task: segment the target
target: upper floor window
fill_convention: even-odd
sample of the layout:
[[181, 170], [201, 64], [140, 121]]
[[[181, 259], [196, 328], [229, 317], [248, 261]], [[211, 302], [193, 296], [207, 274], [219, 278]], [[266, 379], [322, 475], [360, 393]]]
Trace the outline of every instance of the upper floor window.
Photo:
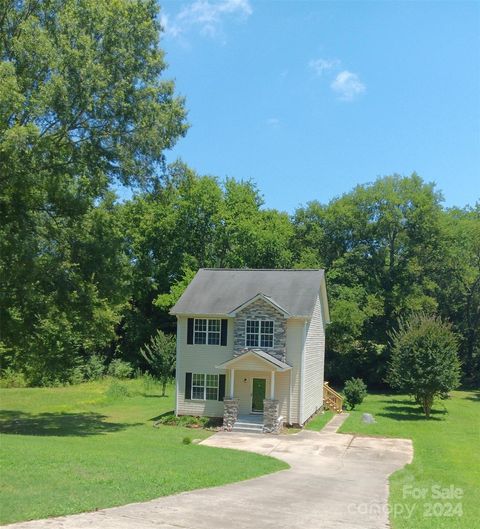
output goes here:
[[274, 322], [271, 320], [246, 320], [246, 347], [259, 347], [272, 348], [274, 345]]
[[194, 324], [194, 344], [199, 344], [220, 345], [221, 341], [221, 319], [195, 319]]

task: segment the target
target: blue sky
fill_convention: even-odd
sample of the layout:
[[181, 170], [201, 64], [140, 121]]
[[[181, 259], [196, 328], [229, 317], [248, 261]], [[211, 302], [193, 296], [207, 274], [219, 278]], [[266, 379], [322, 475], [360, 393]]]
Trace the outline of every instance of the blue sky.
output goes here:
[[169, 65], [166, 76], [176, 80], [177, 92], [186, 97], [191, 129], [168, 156], [170, 162], [179, 156], [201, 174], [255, 180], [265, 198], [266, 206], [293, 212], [296, 207], [314, 199], [324, 202], [384, 174], [417, 172], [427, 181], [435, 181], [444, 194], [446, 206], [473, 204], [480, 198], [480, 2], [284, 2], [240, 0], [161, 1], [164, 30], [162, 41]]

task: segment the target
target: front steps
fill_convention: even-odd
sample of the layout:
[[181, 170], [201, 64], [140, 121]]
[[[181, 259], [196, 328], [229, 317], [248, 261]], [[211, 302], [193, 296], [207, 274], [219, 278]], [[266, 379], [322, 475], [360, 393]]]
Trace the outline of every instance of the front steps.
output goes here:
[[245, 433], [263, 433], [263, 415], [249, 415], [239, 416], [233, 426], [232, 432]]

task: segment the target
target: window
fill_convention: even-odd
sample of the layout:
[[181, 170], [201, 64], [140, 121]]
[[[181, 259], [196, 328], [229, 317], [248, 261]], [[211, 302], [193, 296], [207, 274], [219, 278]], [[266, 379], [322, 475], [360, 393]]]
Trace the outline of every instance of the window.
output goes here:
[[204, 400], [205, 378], [205, 374], [192, 374], [192, 399], [200, 400]]
[[263, 347], [269, 348], [273, 347], [273, 333], [274, 321], [265, 320], [260, 322], [260, 346]]
[[273, 348], [274, 344], [274, 322], [271, 320], [246, 320], [246, 347], [256, 347]]
[[209, 320], [203, 319], [195, 319], [194, 332], [194, 344], [206, 344], [207, 334], [207, 321]]
[[195, 319], [194, 324], [194, 344], [199, 344], [220, 345], [221, 341], [221, 319]]
[[219, 319], [208, 319], [208, 339], [207, 341], [209, 345], [220, 345], [220, 333], [221, 325]]
[[246, 347], [258, 347], [259, 323], [261, 323], [257, 320], [246, 320]]
[[219, 375], [202, 374], [192, 373], [192, 400], [218, 400], [219, 384]]

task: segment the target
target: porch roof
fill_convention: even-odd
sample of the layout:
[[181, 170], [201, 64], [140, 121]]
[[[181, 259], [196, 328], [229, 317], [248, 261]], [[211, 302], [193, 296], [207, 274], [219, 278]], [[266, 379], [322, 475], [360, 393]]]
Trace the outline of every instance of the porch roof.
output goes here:
[[274, 371], [283, 372], [292, 369], [292, 366], [279, 360], [275, 357], [266, 352], [259, 349], [252, 349], [214, 367], [218, 369], [236, 368], [240, 369], [242, 368], [242, 364], [247, 358], [254, 357], [259, 358], [264, 363], [266, 371]]

